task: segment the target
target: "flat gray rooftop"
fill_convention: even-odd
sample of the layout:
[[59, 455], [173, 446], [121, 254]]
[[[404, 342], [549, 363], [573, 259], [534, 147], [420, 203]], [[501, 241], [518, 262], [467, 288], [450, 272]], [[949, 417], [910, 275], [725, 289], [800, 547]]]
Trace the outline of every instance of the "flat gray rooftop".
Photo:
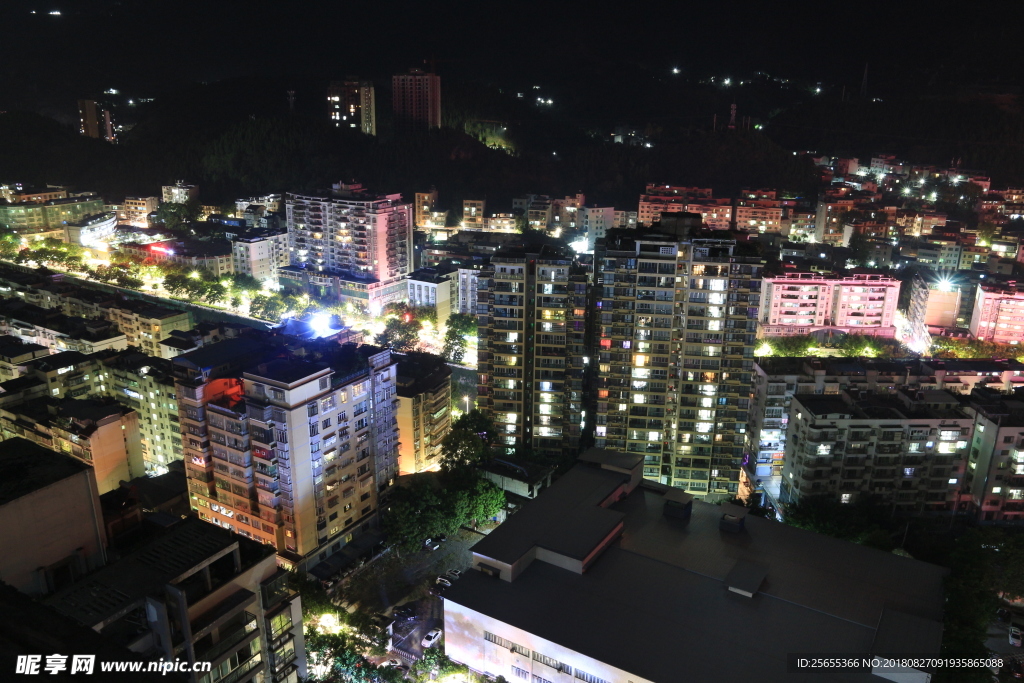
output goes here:
[[[511, 583], [471, 570], [445, 592], [444, 599], [655, 682], [749, 680], [781, 681], [878, 681], [865, 673], [843, 672], [787, 674], [787, 653], [867, 653], [880, 646], [912, 646], [914, 654], [937, 653], [941, 638], [943, 568], [759, 518], [746, 517], [744, 532], [721, 531], [721, 517], [730, 507], [695, 501], [689, 522], [663, 515], [666, 487], [646, 482], [605, 511], [622, 516], [623, 534], [581, 574], [536, 559]], [[579, 464], [475, 547], [473, 552], [509, 561], [529, 543], [574, 526], [571, 514], [606, 497], [623, 475]], [[900, 639], [899, 625], [916, 624], [921, 635]], [[754, 593], [750, 598], [730, 591], [729, 585]], [[547, 501], [554, 498], [566, 498], [562, 504]]]
[[70, 456], [49, 449], [23, 438], [16, 437], [0, 442], [0, 470], [5, 474], [0, 480], [0, 505], [4, 505], [16, 499], [87, 470], [90, 466]]

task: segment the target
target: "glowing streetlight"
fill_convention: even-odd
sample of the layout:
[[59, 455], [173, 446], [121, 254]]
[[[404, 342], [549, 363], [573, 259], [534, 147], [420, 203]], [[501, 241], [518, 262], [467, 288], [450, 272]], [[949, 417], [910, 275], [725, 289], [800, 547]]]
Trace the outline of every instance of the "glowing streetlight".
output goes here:
[[470, 412], [469, 404], [470, 398], [467, 394], [463, 398], [463, 399], [466, 403], [466, 413]]

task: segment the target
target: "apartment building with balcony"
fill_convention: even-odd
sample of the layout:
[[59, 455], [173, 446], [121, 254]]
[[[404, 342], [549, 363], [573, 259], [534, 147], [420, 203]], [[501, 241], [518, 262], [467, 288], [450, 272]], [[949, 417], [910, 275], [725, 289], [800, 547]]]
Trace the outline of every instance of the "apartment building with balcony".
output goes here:
[[174, 331], [186, 331], [192, 329], [193, 325], [191, 312], [159, 306], [143, 301], [125, 299], [106, 309], [106, 316], [125, 336], [128, 345], [135, 347], [150, 356], [161, 357], [162, 350], [159, 343]]
[[122, 207], [122, 212], [124, 221], [138, 227], [149, 227], [148, 216], [159, 208], [160, 198], [152, 196], [150, 197], [126, 197]]
[[458, 294], [457, 289], [456, 274], [451, 270], [435, 268], [421, 268], [409, 274], [407, 281], [408, 292], [407, 298], [410, 305], [418, 307], [426, 307], [435, 309], [437, 317], [437, 329], [444, 329], [451, 314], [458, 311], [453, 310], [455, 301]]
[[399, 433], [402, 439], [399, 449], [399, 473], [403, 475], [438, 470], [440, 466], [441, 443], [450, 430], [452, 421], [451, 369], [438, 357], [425, 354], [410, 354], [399, 360], [397, 368], [397, 392], [399, 403], [397, 414]]
[[289, 239], [287, 229], [266, 229], [248, 231], [232, 239], [232, 255], [234, 272], [249, 275], [266, 283], [276, 286], [279, 280], [279, 269], [290, 265]]
[[856, 398], [847, 391], [834, 395], [796, 394], [791, 400], [780, 495], [782, 504], [796, 503], [803, 497], [828, 496], [842, 503], [851, 503], [861, 498], [869, 498], [906, 512], [952, 510], [960, 499], [966, 461], [974, 431], [974, 418], [961, 409], [958, 399], [948, 391], [903, 389], [890, 396], [874, 395], [864, 399]]
[[372, 195], [360, 185], [338, 183], [330, 193], [310, 194], [290, 193], [286, 195], [286, 210], [292, 266], [282, 270], [281, 276], [300, 283], [313, 294], [337, 298], [340, 303], [349, 302], [378, 311], [387, 303], [406, 300], [407, 292], [404, 280], [412, 269], [412, 206], [402, 202], [400, 194]]
[[1024, 403], [1017, 395], [1009, 394], [990, 388], [981, 388], [971, 393], [964, 410], [975, 417], [975, 428], [963, 484], [960, 510], [972, 506], [980, 521], [1024, 522]]
[[438, 193], [436, 189], [432, 187], [429, 192], [420, 192], [414, 193], [414, 200], [413, 205], [414, 209], [414, 227], [420, 229], [428, 229], [437, 227], [432, 219], [438, 200]]
[[708, 188], [685, 187], [654, 184], [648, 184], [640, 196], [636, 222], [647, 226], [659, 221], [662, 213], [691, 211], [687, 206], [688, 200], [699, 199], [712, 199], [712, 190]]
[[384, 495], [398, 473], [398, 439], [395, 364], [389, 351], [368, 347], [321, 345], [324, 362], [277, 358], [261, 343], [239, 337], [175, 358], [174, 365], [192, 505], [200, 518], [277, 548], [281, 566], [303, 569], [313, 566], [377, 525], [378, 497]]
[[139, 427], [139, 414], [111, 400], [33, 398], [16, 403], [4, 404], [0, 410], [0, 432], [4, 439], [20, 437], [73, 457], [93, 467], [100, 495], [116, 488], [122, 480], [129, 480], [144, 473]]
[[792, 418], [791, 407], [793, 396], [813, 394], [831, 396], [846, 392], [860, 400], [869, 400], [874, 396], [892, 396], [900, 389], [952, 392], [957, 395], [971, 394], [975, 387], [1007, 394], [1024, 385], [1024, 365], [1016, 361], [968, 360], [887, 360], [762, 357], [754, 365], [754, 392], [748, 437], [748, 457], [745, 463], [742, 489], [747, 493], [759, 495], [762, 502], [780, 508], [779, 497], [787, 440], [787, 428]]
[[97, 363], [95, 385], [101, 393], [138, 412], [143, 464], [147, 475], [161, 475], [167, 473], [169, 464], [184, 458], [172, 361], [129, 350], [120, 352], [96, 354]]
[[177, 203], [182, 204], [198, 198], [199, 190], [198, 186], [185, 183], [185, 181], [180, 180], [172, 185], [162, 186], [162, 202]]
[[297, 683], [307, 675], [300, 597], [288, 588], [288, 572], [277, 567], [272, 549], [190, 517], [167, 528], [159, 536], [46, 600], [47, 604], [69, 620], [89, 628], [151, 661], [210, 662], [211, 670], [185, 673], [191, 683]]
[[762, 258], [741, 255], [734, 241], [694, 237], [622, 232], [609, 237], [595, 252], [595, 330], [590, 362], [597, 364], [597, 382], [595, 442], [598, 447], [644, 455], [644, 476], [702, 497], [726, 497], [738, 492], [749, 406]]
[[759, 336], [767, 337], [812, 334], [826, 332], [841, 332], [892, 338], [897, 334], [894, 322], [901, 286], [900, 281], [884, 275], [864, 274], [783, 273], [778, 275], [765, 276], [761, 292]]
[[480, 273], [478, 285], [478, 406], [493, 419], [499, 430], [498, 444], [511, 454], [519, 447], [527, 447], [544, 457], [558, 459], [577, 450], [582, 427], [587, 271], [560, 249], [545, 247], [503, 248]]
[[973, 311], [971, 315], [969, 327], [971, 334], [978, 340], [1007, 344], [1020, 344], [1024, 338], [1024, 283], [1011, 281], [1002, 283], [979, 284], [976, 289]]

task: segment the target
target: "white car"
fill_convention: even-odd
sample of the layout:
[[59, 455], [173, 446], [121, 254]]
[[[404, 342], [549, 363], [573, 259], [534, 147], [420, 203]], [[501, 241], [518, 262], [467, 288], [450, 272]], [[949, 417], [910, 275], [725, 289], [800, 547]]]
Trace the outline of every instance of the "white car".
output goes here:
[[440, 576], [436, 577], [436, 584], [446, 587], [451, 587], [451, 581], [447, 578]]
[[384, 661], [380, 663], [379, 667], [402, 667], [402, 662], [396, 658], [392, 658]]
[[435, 628], [428, 632], [421, 641], [421, 646], [424, 648], [434, 647], [440, 639], [443, 630]]
[[1010, 626], [1008, 630], [1008, 636], [1009, 644], [1016, 647], [1022, 647], [1022, 634], [1021, 629], [1015, 626]]

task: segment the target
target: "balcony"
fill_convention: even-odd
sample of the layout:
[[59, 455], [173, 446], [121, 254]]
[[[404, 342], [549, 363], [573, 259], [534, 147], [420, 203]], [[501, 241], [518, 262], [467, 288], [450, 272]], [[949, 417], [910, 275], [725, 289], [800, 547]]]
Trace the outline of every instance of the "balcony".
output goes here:
[[197, 661], [214, 661], [219, 657], [235, 648], [239, 647], [244, 640], [257, 629], [257, 617], [247, 612], [243, 612], [243, 624], [221, 636], [219, 641], [208, 649], [202, 652], [197, 652]]

